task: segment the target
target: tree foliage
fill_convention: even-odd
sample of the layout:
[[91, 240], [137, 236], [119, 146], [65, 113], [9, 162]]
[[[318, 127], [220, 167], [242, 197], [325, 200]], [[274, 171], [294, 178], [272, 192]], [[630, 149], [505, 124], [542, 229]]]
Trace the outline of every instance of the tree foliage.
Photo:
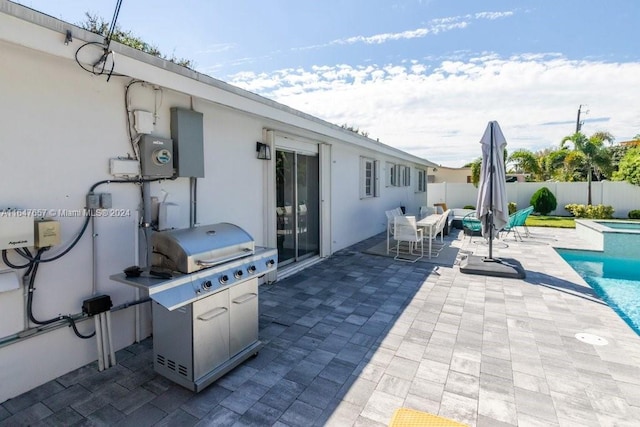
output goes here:
[[[169, 61], [188, 68], [193, 68], [194, 64], [191, 60], [182, 58], [176, 58], [175, 55], [167, 56], [160, 52], [157, 46], [148, 43], [136, 36], [130, 31], [124, 31], [116, 23], [111, 39], [117, 42], [149, 54]], [[106, 21], [101, 17], [85, 12], [86, 20], [77, 25], [86, 30], [106, 37], [108, 34], [110, 23]]]
[[480, 157], [474, 161], [470, 164], [471, 170], [471, 174], [472, 184], [477, 188], [479, 184], [481, 169], [482, 158]]
[[348, 130], [361, 135], [365, 137], [367, 137], [369, 136], [369, 132], [361, 130], [357, 127], [352, 126], [354, 125], [349, 125], [345, 123], [346, 124], [342, 124], [341, 127], [346, 130]]
[[568, 177], [572, 178], [579, 174], [586, 176], [588, 187], [587, 204], [591, 206], [591, 187], [592, 175], [595, 174], [600, 180], [603, 176], [611, 173], [611, 161], [609, 153], [604, 145], [604, 142], [613, 142], [614, 138], [609, 132], [598, 132], [587, 138], [582, 132], [577, 132], [564, 138], [561, 143], [561, 148], [568, 148], [567, 143], [573, 144], [573, 150], [565, 158], [565, 171]]
[[524, 149], [520, 149], [513, 152], [508, 158], [508, 162], [512, 164], [518, 173], [523, 173], [530, 174], [537, 178], [541, 176], [542, 169], [541, 168], [538, 159], [535, 154], [528, 150]]
[[618, 171], [614, 174], [613, 179], [620, 181], [626, 181], [634, 185], [640, 186], [640, 147], [635, 147], [628, 149], [624, 156], [620, 161]]

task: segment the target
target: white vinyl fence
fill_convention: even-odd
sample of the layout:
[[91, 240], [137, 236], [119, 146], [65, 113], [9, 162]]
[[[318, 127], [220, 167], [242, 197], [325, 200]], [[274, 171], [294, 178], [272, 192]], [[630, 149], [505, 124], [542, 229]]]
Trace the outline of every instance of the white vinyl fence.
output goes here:
[[[516, 203], [519, 210], [530, 205], [530, 200], [535, 191], [545, 186], [555, 195], [557, 202], [557, 208], [549, 215], [571, 216], [563, 207], [568, 204], [587, 204], [588, 191], [586, 182], [518, 182], [506, 184], [508, 201]], [[611, 205], [614, 209], [614, 218], [628, 218], [628, 211], [640, 208], [640, 187], [624, 182], [601, 181], [591, 183], [592, 205]], [[471, 184], [461, 183], [436, 183], [427, 185], [427, 203], [430, 207], [435, 203], [446, 203], [448, 208], [461, 208], [467, 205], [476, 205], [478, 189]]]

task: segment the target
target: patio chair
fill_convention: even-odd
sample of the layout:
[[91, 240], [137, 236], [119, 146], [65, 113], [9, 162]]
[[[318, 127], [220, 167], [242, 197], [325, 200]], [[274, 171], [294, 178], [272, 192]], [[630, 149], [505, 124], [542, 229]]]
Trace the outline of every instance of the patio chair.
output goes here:
[[434, 214], [435, 214], [436, 209], [432, 207], [426, 206], [421, 206], [419, 209], [419, 215], [421, 219], [424, 218], [429, 215]]
[[[425, 239], [431, 239], [432, 241], [430, 245], [431, 250], [430, 257], [437, 257], [439, 253], [445, 247], [444, 240], [445, 228], [447, 224], [449, 213], [449, 209], [442, 214], [437, 222], [433, 227], [427, 230], [431, 230], [431, 235], [425, 237]], [[437, 244], [437, 240], [438, 234], [440, 237], [440, 242]]]
[[515, 240], [523, 241], [522, 236], [518, 230], [518, 226], [524, 228], [525, 237], [529, 237], [530, 235], [529, 231], [525, 224], [526, 220], [533, 210], [533, 206], [529, 206], [528, 208], [522, 209], [517, 211], [509, 216], [509, 222], [505, 226], [502, 231], [506, 231], [504, 238], [508, 236], [511, 231], [513, 231]]
[[387, 220], [387, 253], [391, 252], [390, 251], [390, 240], [394, 233], [394, 220], [396, 215], [395, 210], [386, 210], [385, 213]]
[[[423, 230], [417, 227], [415, 217], [411, 216], [396, 216], [394, 219], [394, 231], [393, 238], [396, 242], [396, 255], [393, 259], [397, 260], [411, 262], [415, 262], [424, 256], [423, 234]], [[414, 250], [415, 249], [420, 248], [420, 252], [418, 257], [414, 259], [406, 258], [401, 257], [400, 247], [403, 242], [408, 244], [408, 256], [418, 255]]]
[[476, 210], [465, 215], [462, 219], [462, 224], [465, 235], [469, 235], [472, 240], [473, 235], [482, 231], [482, 226], [481, 222], [477, 217]]

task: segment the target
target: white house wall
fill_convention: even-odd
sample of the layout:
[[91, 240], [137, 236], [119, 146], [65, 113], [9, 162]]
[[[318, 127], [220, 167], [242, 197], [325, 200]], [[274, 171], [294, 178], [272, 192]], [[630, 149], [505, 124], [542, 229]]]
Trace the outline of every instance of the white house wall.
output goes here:
[[[118, 53], [116, 71], [153, 83], [130, 85], [130, 108], [156, 112], [154, 135], [170, 138], [170, 107], [192, 108], [204, 114], [204, 177], [197, 180], [197, 222], [203, 224], [231, 221], [247, 230], [260, 246], [266, 243], [268, 223], [264, 192], [276, 183], [264, 182], [273, 163], [256, 159], [255, 142], [262, 141], [268, 129], [308, 142], [323, 144], [327, 169], [321, 172], [323, 186], [329, 186], [323, 205], [330, 220], [322, 224], [323, 242], [331, 245], [322, 252], [327, 255], [385, 230], [384, 210], [403, 204], [413, 213], [426, 201], [426, 193], [415, 193], [414, 186], [403, 188], [385, 188], [384, 169], [387, 161], [426, 169], [428, 162], [259, 97], [191, 72], [115, 44]], [[86, 195], [93, 183], [114, 178], [109, 173], [109, 159], [131, 153], [124, 103], [125, 87], [132, 78], [96, 76], [80, 69], [72, 55], [83, 42], [77, 35], [89, 36], [73, 26], [74, 40], [69, 47], [64, 45], [64, 29], [73, 27], [54, 19], [0, 0], [0, 127], [2, 134], [0, 208], [46, 209], [60, 221], [63, 243], [44, 258], [58, 254], [79, 233], [84, 217], [65, 217], [59, 212], [84, 208]], [[95, 219], [75, 248], [57, 261], [40, 265], [37, 278], [33, 312], [36, 318], [44, 319], [81, 312], [82, 301], [96, 294], [109, 293], [115, 306], [135, 300], [135, 289], [108, 279], [129, 265], [144, 264], [137, 242], [145, 240], [138, 233], [140, 190], [139, 185], [110, 183], [99, 186], [95, 191], [112, 193], [113, 207], [125, 215]], [[95, 339], [83, 340], [76, 337], [70, 328], [65, 327], [0, 346], [0, 398], [1, 402], [97, 359]], [[24, 289], [0, 293], [0, 339], [21, 332], [25, 325]], [[181, 178], [151, 184], [152, 196], [180, 206], [177, 228], [189, 226], [189, 178]], [[360, 199], [360, 157], [364, 155], [380, 161], [380, 198]], [[114, 348], [120, 349], [135, 341], [134, 307], [113, 312], [112, 325]], [[150, 335], [149, 304], [139, 306], [142, 312], [141, 337]], [[93, 332], [92, 320], [77, 324], [82, 333]], [[94, 242], [96, 259], [95, 282], [92, 269]], [[24, 262], [10, 250], [10, 260]]]

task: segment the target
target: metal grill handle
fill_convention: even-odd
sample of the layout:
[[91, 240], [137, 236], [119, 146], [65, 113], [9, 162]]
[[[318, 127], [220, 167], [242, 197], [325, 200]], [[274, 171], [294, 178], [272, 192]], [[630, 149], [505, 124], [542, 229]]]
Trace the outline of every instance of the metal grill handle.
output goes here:
[[229, 310], [225, 307], [219, 307], [202, 314], [197, 317], [198, 319], [206, 322], [227, 312]]
[[247, 293], [237, 298], [232, 301], [234, 304], [242, 304], [247, 302], [257, 297], [257, 293]]
[[[213, 266], [229, 261], [234, 260], [243, 256], [245, 256], [245, 254], [233, 254], [233, 255], [226, 257], [222, 258], [218, 258], [207, 260], [197, 260], [196, 263], [197, 264], [201, 266], [208, 267]], [[250, 252], [250, 250], [245, 249], [244, 252]]]

